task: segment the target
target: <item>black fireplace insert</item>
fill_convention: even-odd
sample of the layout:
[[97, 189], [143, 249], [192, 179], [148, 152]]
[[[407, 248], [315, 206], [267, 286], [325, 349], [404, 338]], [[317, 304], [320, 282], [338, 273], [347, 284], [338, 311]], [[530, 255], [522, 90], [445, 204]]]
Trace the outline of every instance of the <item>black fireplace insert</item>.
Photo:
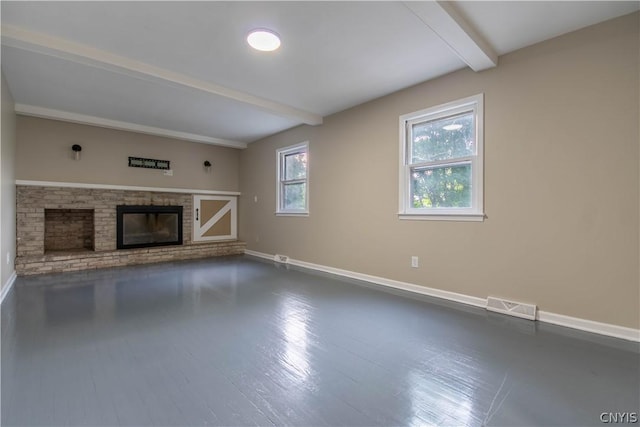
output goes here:
[[182, 220], [183, 206], [154, 206], [132, 205], [117, 205], [117, 249], [123, 249], [173, 245], [182, 245], [183, 241]]

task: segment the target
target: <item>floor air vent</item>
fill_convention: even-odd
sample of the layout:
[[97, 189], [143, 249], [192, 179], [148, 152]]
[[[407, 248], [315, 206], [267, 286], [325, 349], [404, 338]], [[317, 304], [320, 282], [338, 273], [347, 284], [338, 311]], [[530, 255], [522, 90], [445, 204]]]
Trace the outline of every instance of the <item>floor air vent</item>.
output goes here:
[[285, 255], [276, 254], [274, 257], [274, 261], [281, 263], [285, 263], [285, 264], [289, 262], [289, 257]]
[[532, 320], [536, 320], [536, 306], [532, 304], [528, 304], [510, 301], [494, 297], [487, 297], [487, 310], [505, 314]]

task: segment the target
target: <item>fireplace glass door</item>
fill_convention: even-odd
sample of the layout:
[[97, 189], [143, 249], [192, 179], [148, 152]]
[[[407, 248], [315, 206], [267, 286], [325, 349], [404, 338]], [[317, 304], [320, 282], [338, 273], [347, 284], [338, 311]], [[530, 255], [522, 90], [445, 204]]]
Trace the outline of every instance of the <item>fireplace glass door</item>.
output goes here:
[[182, 206], [117, 206], [118, 219], [117, 249], [135, 248], [170, 245], [182, 245]]

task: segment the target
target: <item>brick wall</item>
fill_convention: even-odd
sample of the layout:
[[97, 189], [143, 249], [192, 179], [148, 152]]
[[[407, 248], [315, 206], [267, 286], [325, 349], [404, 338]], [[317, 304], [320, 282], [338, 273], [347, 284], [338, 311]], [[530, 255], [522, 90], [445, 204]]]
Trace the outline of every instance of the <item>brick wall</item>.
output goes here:
[[45, 224], [44, 249], [45, 253], [51, 251], [80, 250], [94, 250], [93, 240], [94, 236], [94, 211], [91, 209], [45, 209]]
[[[191, 239], [192, 233], [192, 194], [159, 192], [32, 186], [20, 186], [16, 187], [17, 243], [16, 271], [18, 275], [63, 271], [146, 263], [243, 253], [245, 244], [241, 242], [193, 243]], [[152, 205], [183, 206], [183, 245], [157, 248], [135, 249], [116, 251], [116, 205]], [[45, 242], [45, 211], [52, 215], [49, 210], [81, 210], [93, 212], [93, 247], [96, 252], [82, 252], [66, 254], [45, 254]], [[84, 247], [89, 244], [82, 238]], [[57, 213], [54, 215], [69, 215]]]
[[40, 255], [45, 254], [44, 235], [44, 215], [45, 209], [85, 209], [94, 210], [94, 245], [95, 251], [110, 251], [116, 249], [116, 205], [173, 205], [183, 206], [183, 244], [191, 244], [191, 236], [192, 194], [139, 191], [111, 190], [55, 187], [17, 186], [17, 256]]

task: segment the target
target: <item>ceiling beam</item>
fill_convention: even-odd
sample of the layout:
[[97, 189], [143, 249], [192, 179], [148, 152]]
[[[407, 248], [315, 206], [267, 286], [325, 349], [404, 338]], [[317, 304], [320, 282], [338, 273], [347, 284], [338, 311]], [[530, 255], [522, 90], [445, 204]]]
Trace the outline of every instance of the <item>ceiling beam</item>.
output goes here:
[[186, 87], [229, 99], [248, 105], [277, 116], [293, 119], [305, 124], [314, 125], [322, 124], [324, 118], [320, 115], [246, 93], [213, 83], [193, 78], [183, 74], [175, 72], [88, 46], [10, 25], [2, 25], [2, 44], [8, 46], [20, 49], [32, 51], [115, 72], [121, 73], [145, 80], [168, 85]]
[[51, 119], [74, 123], [91, 125], [105, 128], [129, 131], [150, 135], [174, 138], [188, 141], [228, 147], [239, 149], [243, 149], [247, 148], [247, 143], [239, 141], [229, 140], [161, 128], [146, 126], [128, 122], [106, 119], [98, 117], [75, 113], [54, 109], [46, 108], [23, 104], [15, 104], [14, 109], [15, 113], [20, 115]]
[[456, 9], [452, 1], [407, 1], [403, 4], [410, 10], [427, 26], [433, 31], [474, 71], [480, 71], [491, 68], [496, 67], [498, 63], [498, 56], [496, 52]]

